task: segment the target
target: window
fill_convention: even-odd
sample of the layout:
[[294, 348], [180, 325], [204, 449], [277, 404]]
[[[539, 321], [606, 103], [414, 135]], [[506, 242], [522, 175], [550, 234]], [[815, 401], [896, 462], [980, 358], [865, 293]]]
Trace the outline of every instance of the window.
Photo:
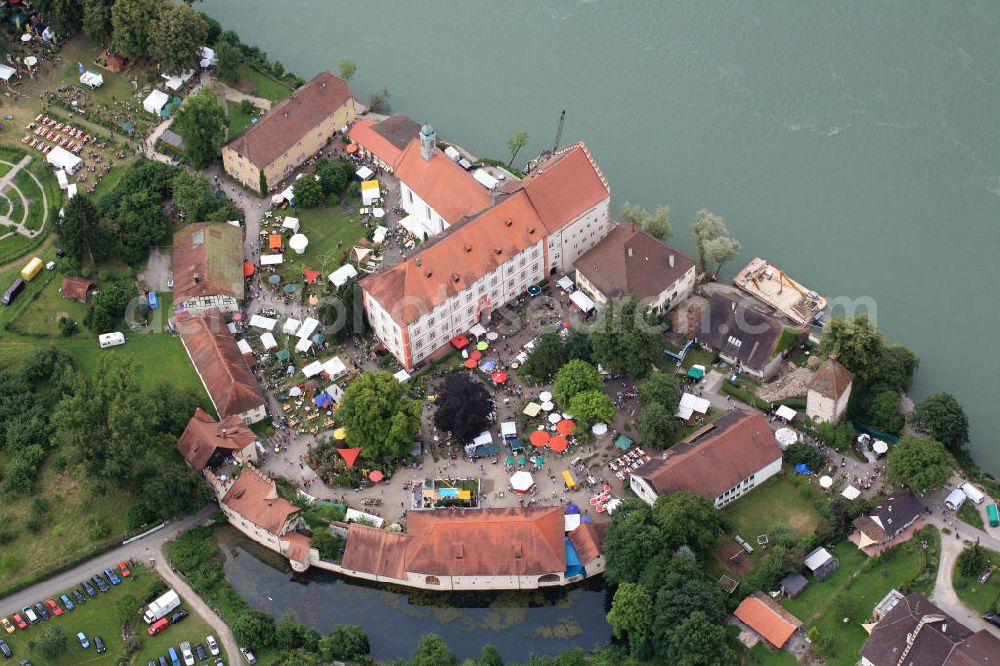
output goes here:
[[729, 344], [730, 344], [736, 347], [736, 348], [740, 348], [742, 344], [741, 340], [738, 339], [733, 336], [729, 336], [728, 339]]
[[560, 578], [557, 574], [546, 574], [539, 577], [538, 582], [541, 583], [550, 583], [559, 582]]
[[438, 577], [431, 575], [425, 577], [425, 583], [429, 585], [440, 585], [440, 581]]

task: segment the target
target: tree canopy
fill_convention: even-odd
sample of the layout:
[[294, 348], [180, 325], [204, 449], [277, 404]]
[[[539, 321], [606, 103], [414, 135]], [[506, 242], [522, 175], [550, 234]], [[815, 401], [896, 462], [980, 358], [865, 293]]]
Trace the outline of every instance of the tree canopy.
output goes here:
[[643, 407], [636, 424], [639, 441], [644, 445], [667, 449], [673, 443], [678, 430], [675, 413], [668, 410], [662, 403], [655, 402]]
[[916, 431], [922, 434], [927, 435], [942, 443], [952, 451], [959, 451], [969, 440], [969, 424], [968, 419], [961, 405], [953, 395], [945, 392], [941, 392], [929, 396], [916, 406], [909, 419], [910, 426]]
[[216, 60], [215, 71], [216, 76], [223, 82], [232, 86], [238, 84], [240, 79], [240, 70], [243, 60], [243, 52], [239, 47], [221, 39], [217, 43], [215, 47]]
[[578, 393], [572, 397], [569, 403], [569, 411], [576, 420], [578, 427], [585, 430], [597, 422], [608, 424], [612, 423], [617, 411], [615, 405], [604, 390], [589, 390]]
[[869, 425], [878, 430], [892, 434], [900, 433], [905, 423], [905, 418], [901, 409], [901, 395], [894, 390], [877, 392], [869, 405], [867, 411]]
[[578, 331], [571, 331], [564, 335], [558, 332], [549, 332], [540, 334], [535, 341], [535, 345], [525, 362], [519, 367], [519, 374], [537, 381], [546, 381], [551, 380], [561, 367], [571, 360], [577, 359], [589, 362], [591, 358], [591, 349], [588, 335]]
[[922, 493], [940, 488], [950, 478], [954, 465], [953, 459], [941, 443], [928, 437], [909, 435], [901, 438], [890, 450], [887, 457], [886, 479], [890, 484], [907, 487], [915, 492]]
[[318, 207], [323, 201], [323, 192], [321, 184], [316, 178], [308, 174], [294, 181], [293, 188], [293, 192], [296, 206], [305, 209]]
[[558, 405], [567, 409], [574, 395], [588, 391], [603, 391], [604, 386], [602, 376], [594, 366], [582, 360], [575, 359], [566, 363], [555, 375], [553, 395]]
[[91, 255], [91, 248], [94, 243], [100, 241], [102, 233], [99, 228], [100, 218], [97, 208], [92, 199], [85, 195], [79, 195], [69, 200], [65, 208], [64, 215], [55, 217], [54, 226], [63, 250], [70, 256], [82, 262], [88, 259]]
[[461, 444], [467, 443], [489, 427], [491, 416], [494, 410], [494, 403], [489, 391], [483, 383], [466, 373], [457, 373], [446, 376], [444, 385], [437, 398], [434, 419], [435, 428], [451, 434], [453, 440]]
[[149, 38], [149, 52], [159, 63], [165, 74], [179, 75], [193, 68], [200, 53], [200, 49], [207, 43], [208, 25], [202, 15], [186, 4], [166, 2], [159, 7], [156, 19], [150, 29]]
[[141, 58], [150, 54], [151, 44], [151, 35], [154, 25], [157, 21], [161, 7], [165, 4], [164, 0], [116, 0], [111, 8], [111, 19], [113, 30], [112, 44], [115, 50], [128, 58], [135, 59]]
[[112, 34], [112, 10], [113, 0], [84, 0], [83, 5], [82, 28], [85, 34], [92, 40], [101, 45], [109, 44]]
[[632, 656], [638, 659], [648, 659], [652, 649], [652, 625], [654, 613], [653, 600], [646, 589], [640, 585], [632, 583], [622, 583], [614, 593], [611, 609], [607, 615], [607, 620], [616, 638], [627, 640]]
[[220, 103], [214, 90], [208, 86], [185, 100], [176, 114], [172, 129], [184, 139], [184, 155], [196, 169], [204, 168], [218, 156], [225, 140], [228, 121], [225, 109]]
[[707, 210], [703, 209], [698, 211], [694, 225], [694, 232], [701, 270], [707, 273], [711, 263], [718, 264], [713, 274], [717, 276], [722, 266], [736, 257], [741, 249], [740, 243], [732, 238], [723, 218]]
[[357, 70], [357, 64], [352, 60], [348, 58], [343, 58], [338, 63], [338, 68], [342, 78], [346, 81], [348, 81], [353, 77]]
[[361, 373], [344, 392], [338, 415], [347, 432], [346, 439], [349, 446], [362, 448], [362, 456], [370, 460], [402, 456], [410, 451], [416, 431], [419, 426], [422, 407], [420, 402], [407, 396], [408, 387], [387, 372]]
[[821, 343], [821, 353], [828, 356], [835, 356], [840, 363], [856, 374], [863, 384], [878, 386], [879, 390], [892, 389], [903, 392], [911, 386], [913, 374], [920, 363], [912, 351], [898, 344], [886, 345], [882, 334], [873, 324], [866, 313], [853, 318], [831, 317], [825, 326]]
[[511, 166], [519, 151], [527, 145], [529, 139], [528, 134], [525, 130], [515, 130], [507, 142], [507, 147], [511, 157], [508, 166]]
[[663, 349], [661, 337], [639, 308], [634, 297], [629, 296], [618, 300], [609, 300], [590, 332], [590, 339], [593, 352], [593, 360], [598, 363], [608, 372], [615, 374], [624, 374], [634, 379], [646, 376], [651, 370], [655, 360], [661, 357]]
[[631, 222], [641, 229], [660, 240], [665, 240], [673, 234], [669, 220], [669, 207], [662, 205], [658, 206], [655, 213], [650, 213], [640, 206], [632, 204], [626, 201], [620, 208], [620, 216], [623, 221]]

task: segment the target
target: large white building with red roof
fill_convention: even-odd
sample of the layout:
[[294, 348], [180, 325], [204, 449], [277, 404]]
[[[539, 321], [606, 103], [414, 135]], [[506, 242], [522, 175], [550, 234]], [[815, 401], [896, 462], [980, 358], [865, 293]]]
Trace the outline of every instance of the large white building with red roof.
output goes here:
[[[606, 236], [612, 226], [609, 185], [582, 141], [555, 152], [522, 181], [508, 183], [497, 197], [499, 202], [474, 215], [478, 202], [472, 205], [452, 188], [426, 189], [406, 184], [405, 153], [397, 167], [406, 209], [408, 188], [412, 186], [417, 201], [427, 205], [432, 217], [439, 215], [444, 232], [423, 245], [419, 251], [389, 269], [365, 278], [361, 283], [365, 312], [376, 336], [407, 370], [445, 348], [451, 339], [475, 325], [549, 275], [568, 271], [579, 257]], [[435, 155], [460, 170], [445, 155]], [[472, 184], [489, 199], [484, 189], [472, 180]], [[418, 150], [414, 158], [425, 162]], [[417, 140], [407, 150], [419, 147]]]

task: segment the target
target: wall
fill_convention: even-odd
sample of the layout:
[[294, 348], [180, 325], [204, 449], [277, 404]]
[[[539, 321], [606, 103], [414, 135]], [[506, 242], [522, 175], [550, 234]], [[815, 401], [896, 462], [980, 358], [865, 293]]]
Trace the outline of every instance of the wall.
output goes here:
[[630, 477], [630, 487], [637, 496], [651, 506], [654, 504], [658, 496], [655, 490], [647, 480], [633, 473]]

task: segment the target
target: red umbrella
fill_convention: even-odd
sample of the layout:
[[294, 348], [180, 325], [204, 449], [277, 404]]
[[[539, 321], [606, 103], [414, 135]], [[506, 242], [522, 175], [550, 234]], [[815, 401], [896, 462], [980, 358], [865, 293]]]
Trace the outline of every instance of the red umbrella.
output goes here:
[[507, 374], [502, 371], [495, 371], [491, 376], [492, 381], [496, 383], [496, 384], [500, 384], [504, 383], [507, 379]]
[[482, 353], [477, 350], [472, 352], [469, 356], [470, 359], [476, 361], [480, 360], [482, 357]]
[[242, 320], [242, 314], [238, 312], [233, 314], [232, 318], [234, 321], [238, 321]]
[[369, 478], [372, 482], [377, 483], [381, 481], [384, 477], [383, 472], [376, 470], [374, 470], [369, 473]]
[[532, 432], [529, 438], [531, 444], [537, 447], [543, 447], [550, 439], [549, 431], [541, 430], [537, 430]]
[[464, 366], [469, 369], [475, 369], [477, 366], [477, 362], [474, 358], [469, 358], [464, 362]]
[[571, 420], [567, 419], [562, 419], [557, 425], [557, 431], [561, 434], [566, 435], [570, 435], [574, 430], [576, 426], [575, 422]]
[[555, 452], [562, 452], [567, 450], [568, 446], [568, 439], [562, 435], [555, 435], [549, 440], [548, 445], [551, 450]]
[[343, 458], [348, 468], [352, 468], [361, 450], [360, 448], [338, 448], [336, 450]]

